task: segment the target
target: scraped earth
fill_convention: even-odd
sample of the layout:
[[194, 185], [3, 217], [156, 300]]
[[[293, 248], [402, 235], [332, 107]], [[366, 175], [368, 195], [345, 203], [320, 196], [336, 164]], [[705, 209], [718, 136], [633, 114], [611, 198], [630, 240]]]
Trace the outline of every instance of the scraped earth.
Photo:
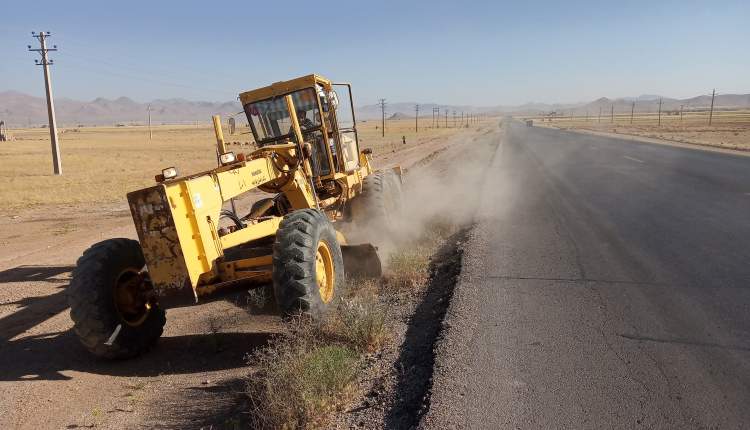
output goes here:
[[[429, 408], [435, 361], [435, 347], [444, 329], [444, 317], [451, 302], [454, 287], [462, 271], [464, 245], [471, 238], [476, 209], [482, 197], [483, 179], [503, 136], [503, 130], [494, 125], [464, 143], [448, 148], [430, 163], [409, 173], [404, 193], [413, 201], [410, 209], [407, 203], [406, 217], [418, 218], [420, 223], [427, 223], [436, 219], [450, 222], [451, 235], [443, 239], [441, 246], [430, 259], [429, 278], [426, 283], [403, 295], [386, 298], [393, 317], [393, 338], [377, 356], [371, 358], [360, 382], [360, 399], [335, 421], [336, 428], [415, 428]], [[412, 226], [411, 230], [418, 230], [420, 226]]]
[[[127, 204], [122, 205], [47, 207], [0, 213], [0, 423], [3, 428], [71, 428], [86, 427], [109, 428], [194, 428], [234, 424], [238, 410], [242, 410], [244, 379], [248, 372], [245, 355], [264, 344], [283, 328], [278, 317], [250, 312], [246, 293], [239, 293], [203, 305], [169, 310], [164, 335], [149, 353], [133, 360], [110, 362], [93, 358], [80, 345], [72, 332], [65, 291], [76, 259], [93, 243], [112, 237], [135, 237]], [[375, 158], [376, 165], [384, 167], [398, 163], [406, 168], [422, 166], [446, 159], [457, 147], [488, 131], [483, 128], [462, 131], [452, 137], [432, 140], [419, 147]], [[250, 197], [238, 203], [247, 209], [254, 199]]]

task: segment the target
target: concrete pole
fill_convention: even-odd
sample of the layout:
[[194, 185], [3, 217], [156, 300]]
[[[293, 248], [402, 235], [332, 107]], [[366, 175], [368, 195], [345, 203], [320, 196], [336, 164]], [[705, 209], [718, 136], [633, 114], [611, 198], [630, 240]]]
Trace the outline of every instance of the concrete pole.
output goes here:
[[45, 86], [51, 144], [54, 175], [62, 175], [60, 151], [58, 141], [58, 136], [53, 98], [52, 94], [51, 79], [49, 68], [49, 63], [47, 55], [46, 40], [46, 33], [40, 31], [39, 38], [41, 51], [43, 71], [44, 71]]

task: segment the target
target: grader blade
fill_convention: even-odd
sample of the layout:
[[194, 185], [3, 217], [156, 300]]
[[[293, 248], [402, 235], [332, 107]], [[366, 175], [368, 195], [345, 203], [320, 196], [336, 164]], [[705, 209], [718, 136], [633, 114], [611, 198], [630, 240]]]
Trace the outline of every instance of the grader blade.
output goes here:
[[348, 276], [358, 278], [376, 278], [382, 276], [382, 268], [380, 259], [377, 253], [377, 248], [370, 244], [363, 244], [359, 245], [341, 245], [345, 272]]

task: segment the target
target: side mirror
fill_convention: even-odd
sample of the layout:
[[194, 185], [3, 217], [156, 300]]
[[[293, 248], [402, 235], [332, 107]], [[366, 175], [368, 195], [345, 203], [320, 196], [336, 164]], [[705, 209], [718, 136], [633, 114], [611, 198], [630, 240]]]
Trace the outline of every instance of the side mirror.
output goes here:
[[322, 91], [319, 95], [320, 102], [323, 112], [328, 112], [329, 110], [329, 103], [327, 98], [323, 92]]
[[337, 98], [337, 93], [333, 90], [332, 90], [328, 92], [328, 96], [330, 100], [330, 102], [334, 109], [338, 108], [339, 103], [338, 96]]

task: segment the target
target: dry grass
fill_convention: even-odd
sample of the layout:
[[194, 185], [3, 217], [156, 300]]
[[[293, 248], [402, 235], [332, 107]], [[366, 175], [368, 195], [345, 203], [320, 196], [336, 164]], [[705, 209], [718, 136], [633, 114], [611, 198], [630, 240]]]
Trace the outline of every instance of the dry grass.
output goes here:
[[[43, 205], [73, 205], [99, 203], [125, 202], [125, 193], [154, 184], [154, 176], [164, 168], [175, 165], [183, 175], [216, 167], [213, 128], [203, 125], [198, 127], [192, 126], [154, 126], [153, 140], [149, 141], [147, 127], [90, 127], [63, 130], [60, 140], [63, 176], [53, 176], [48, 130], [44, 129], [17, 129], [13, 131], [16, 140], [0, 144], [0, 200], [6, 210]], [[360, 124], [361, 148], [371, 147], [377, 154], [413, 147], [428, 140], [455, 133], [458, 129], [421, 129], [418, 135], [414, 133], [413, 120], [388, 121], [386, 138], [380, 137], [379, 122], [367, 121]], [[227, 141], [253, 141], [250, 134], [227, 135]], [[252, 150], [251, 146], [232, 146], [236, 150]], [[401, 144], [401, 136], [406, 136], [407, 145]]]
[[456, 231], [456, 225], [449, 220], [434, 218], [428, 221], [420, 237], [410, 243], [400, 245], [388, 257], [386, 274], [382, 280], [382, 289], [389, 295], [411, 294], [416, 291], [428, 281], [429, 275], [429, 264], [431, 258], [444, 240]]
[[405, 295], [413, 295], [422, 289], [428, 281], [430, 259], [442, 242], [455, 228], [451, 225], [440, 222], [432, 222], [424, 235], [414, 242], [402, 246], [389, 257], [389, 275], [380, 280], [349, 281], [334, 309], [319, 324], [300, 318], [291, 321], [289, 333], [274, 339], [270, 345], [252, 356], [249, 361], [258, 369], [249, 379], [247, 391], [251, 407], [250, 414], [252, 427], [261, 429], [326, 428], [329, 414], [341, 409], [349, 402], [363, 355], [380, 349], [390, 336], [390, 317], [387, 303]]
[[273, 340], [270, 345], [252, 355], [250, 361], [258, 370], [250, 377], [247, 387], [247, 394], [250, 401], [250, 418], [253, 428], [266, 429], [291, 428], [318, 428], [323, 427], [329, 413], [339, 409], [348, 402], [351, 385], [355, 381], [361, 354], [378, 349], [387, 336], [385, 308], [372, 296], [343, 298], [322, 322], [314, 323], [304, 318], [296, 318], [290, 322], [290, 332]]
[[616, 133], [668, 140], [679, 142], [741, 150], [750, 150], [750, 110], [739, 110], [735, 111], [715, 111], [712, 120], [712, 125], [708, 127], [708, 112], [686, 112], [682, 118], [676, 112], [662, 113], [661, 124], [657, 113], [635, 114], [631, 125], [630, 114], [618, 114], [612, 119], [610, 115], [602, 116], [601, 121], [596, 117], [591, 117], [587, 120], [583, 117], [562, 117], [556, 118], [551, 121], [535, 118], [535, 124], [546, 125], [566, 129], [581, 129]]
[[251, 360], [259, 370], [249, 377], [247, 388], [247, 394], [250, 401], [250, 418], [253, 428], [263, 429], [300, 428], [318, 427], [324, 419], [326, 414], [340, 406], [346, 390], [355, 377], [358, 358], [355, 351], [345, 345], [335, 344], [327, 344], [313, 327], [300, 322], [299, 329], [286, 337], [278, 338], [269, 346], [254, 355]]
[[8, 209], [47, 204], [65, 204], [70, 205], [83, 203], [124, 202], [127, 192], [153, 184], [155, 175], [165, 167], [176, 166], [183, 172], [199, 171], [215, 166], [212, 130], [207, 128], [192, 128], [188, 126], [163, 126], [156, 128], [153, 141], [149, 143], [147, 129], [139, 127], [106, 128], [102, 127], [82, 128], [77, 132], [67, 132], [61, 135], [60, 143], [62, 156], [63, 176], [53, 176], [48, 131], [40, 129], [14, 131], [17, 140], [0, 146], [0, 199]]

